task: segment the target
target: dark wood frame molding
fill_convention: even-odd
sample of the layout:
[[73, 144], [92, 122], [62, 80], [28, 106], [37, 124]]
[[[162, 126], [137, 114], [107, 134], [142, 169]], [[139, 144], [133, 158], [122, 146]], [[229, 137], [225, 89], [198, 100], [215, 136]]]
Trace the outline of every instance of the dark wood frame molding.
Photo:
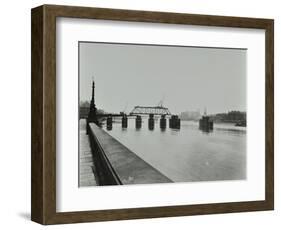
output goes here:
[[[43, 224], [55, 224], [80, 222], [101, 221], [148, 218], [223, 213], [265, 210], [274, 210], [274, 72], [274, 21], [269, 19], [248, 18], [202, 15], [156, 12], [123, 10], [98, 8], [48, 5], [45, 5], [32, 9], [32, 122], [32, 154], [31, 161], [32, 165], [31, 208], [31, 220]], [[266, 128], [265, 173], [266, 181], [265, 191], [266, 197], [264, 201], [258, 201], [223, 203], [158, 207], [138, 208], [111, 210], [68, 212], [56, 213], [56, 21], [56, 17], [64, 17], [96, 19], [130, 21], [137, 22], [163, 23], [197, 25], [264, 29], [266, 33], [266, 53], [265, 62], [266, 67], [265, 76], [266, 82], [265, 86], [266, 92]]]

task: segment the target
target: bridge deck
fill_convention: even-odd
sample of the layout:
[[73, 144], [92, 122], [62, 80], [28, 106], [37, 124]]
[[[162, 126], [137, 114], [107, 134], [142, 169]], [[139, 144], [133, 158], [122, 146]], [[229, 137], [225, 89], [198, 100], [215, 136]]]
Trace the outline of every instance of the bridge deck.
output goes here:
[[123, 184], [139, 184], [162, 183], [166, 183], [173, 182], [165, 176], [159, 171], [149, 164], [143, 160], [125, 146], [119, 142], [102, 129], [93, 123], [91, 123], [90, 128], [93, 133], [97, 139], [107, 158], [115, 172], [118, 177]]

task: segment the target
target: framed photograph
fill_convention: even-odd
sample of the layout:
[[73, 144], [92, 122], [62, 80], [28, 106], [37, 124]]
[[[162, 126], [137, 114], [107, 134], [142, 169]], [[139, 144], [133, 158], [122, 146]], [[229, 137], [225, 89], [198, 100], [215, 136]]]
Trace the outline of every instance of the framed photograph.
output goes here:
[[42, 224], [52, 224], [130, 219], [268, 210], [274, 209], [274, 42], [274, 21], [270, 19], [249, 18], [124, 10], [67, 6], [43, 5], [32, 10], [32, 202], [31, 219]]

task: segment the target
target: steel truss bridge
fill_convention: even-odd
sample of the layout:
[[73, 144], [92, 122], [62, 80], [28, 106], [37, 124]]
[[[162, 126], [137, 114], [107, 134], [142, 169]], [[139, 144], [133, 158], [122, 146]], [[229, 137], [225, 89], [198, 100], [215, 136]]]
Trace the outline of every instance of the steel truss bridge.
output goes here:
[[130, 115], [147, 115], [151, 114], [156, 115], [171, 115], [171, 114], [168, 108], [161, 106], [150, 106], [152, 107], [146, 106], [135, 106], [133, 110], [130, 113]]

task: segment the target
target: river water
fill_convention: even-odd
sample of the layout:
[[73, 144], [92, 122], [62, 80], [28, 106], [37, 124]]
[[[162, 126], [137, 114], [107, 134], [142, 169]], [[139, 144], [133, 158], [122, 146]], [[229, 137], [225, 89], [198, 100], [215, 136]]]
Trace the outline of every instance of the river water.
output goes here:
[[112, 130], [107, 130], [104, 125], [104, 130], [139, 156], [148, 163], [157, 169], [173, 181], [178, 182], [203, 181], [228, 180], [239, 180], [246, 179], [246, 128], [242, 127], [236, 127], [232, 124], [214, 124], [214, 128], [213, 132], [206, 133], [198, 129], [198, 122], [188, 121], [181, 121], [181, 130], [169, 129], [167, 120], [167, 127], [164, 131], [160, 130], [159, 121], [156, 121], [154, 130], [149, 130], [147, 119], [143, 119], [142, 128], [138, 130], [135, 127], [135, 119], [128, 119], [128, 128], [122, 129], [120, 121], [114, 122]]

